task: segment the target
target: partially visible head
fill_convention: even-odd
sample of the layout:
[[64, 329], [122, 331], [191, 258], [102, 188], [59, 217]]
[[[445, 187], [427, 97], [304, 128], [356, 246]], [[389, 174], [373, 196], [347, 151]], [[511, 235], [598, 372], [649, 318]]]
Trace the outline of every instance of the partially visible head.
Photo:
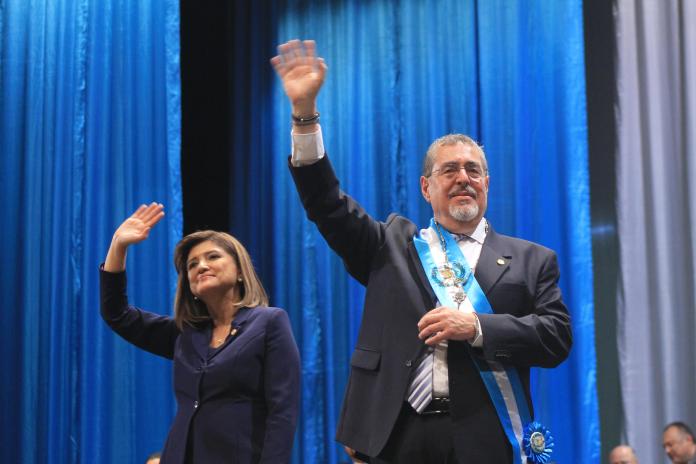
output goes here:
[[609, 455], [609, 464], [638, 464], [638, 461], [632, 448], [626, 445], [619, 445], [612, 450]]
[[145, 463], [146, 464], [159, 464], [160, 462], [161, 454], [160, 452], [156, 452], [149, 455]]
[[471, 228], [477, 225], [485, 213], [487, 206], [487, 196], [489, 185], [488, 166], [485, 154], [480, 146], [470, 137], [460, 134], [449, 134], [434, 141], [429, 147], [423, 162], [421, 181], [421, 191], [426, 201], [431, 204], [435, 219], [449, 229]]
[[235, 304], [240, 307], [268, 306], [268, 297], [254, 269], [250, 256], [242, 244], [235, 238], [227, 233], [208, 230], [204, 230], [187, 235], [177, 244], [174, 254], [174, 262], [178, 275], [177, 289], [175, 299], [175, 320], [180, 329], [185, 324], [193, 326], [210, 320], [210, 315], [205, 303], [192, 290], [189, 274], [196, 261], [188, 259], [192, 250], [202, 249], [207, 252], [219, 251], [232, 260], [222, 260], [230, 264], [224, 271], [234, 276], [234, 280], [228, 284], [235, 287], [234, 289], [239, 299]]
[[665, 427], [663, 433], [663, 447], [670, 460], [676, 464], [685, 464], [696, 457], [696, 444], [694, 440], [694, 435], [689, 426], [682, 422], [672, 422]]

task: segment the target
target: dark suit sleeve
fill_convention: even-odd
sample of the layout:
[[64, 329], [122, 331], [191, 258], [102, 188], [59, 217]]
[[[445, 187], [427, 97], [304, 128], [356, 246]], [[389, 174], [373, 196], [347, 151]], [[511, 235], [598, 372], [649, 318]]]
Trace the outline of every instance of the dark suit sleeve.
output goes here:
[[127, 341], [146, 351], [169, 359], [173, 359], [175, 343], [179, 332], [173, 319], [169, 317], [147, 312], [129, 305], [126, 291], [127, 281], [125, 272], [113, 273], [100, 269], [100, 284], [101, 316], [111, 329]]
[[294, 167], [288, 163], [302, 203], [309, 219], [316, 224], [320, 232], [332, 249], [342, 258], [349, 273], [363, 285], [367, 285], [371, 260], [383, 244], [385, 224], [375, 220], [353, 199], [340, 190], [338, 180], [329, 161], [327, 155], [320, 160], [308, 166]]
[[570, 319], [558, 285], [560, 274], [555, 253], [550, 250], [539, 247], [540, 264], [536, 266], [536, 274], [528, 277], [528, 292], [530, 303], [525, 303], [525, 314], [517, 316], [515, 308], [493, 308], [497, 311], [501, 310], [502, 314], [478, 314], [483, 334], [483, 355], [486, 359], [521, 366], [555, 367], [567, 358], [572, 344]]
[[266, 426], [266, 432], [261, 460], [262, 463], [289, 463], [293, 443], [298, 413], [300, 397], [300, 361], [298, 349], [293, 336], [289, 320], [285, 310], [276, 310], [268, 324], [266, 338], [266, 348], [264, 370], [264, 382], [265, 398], [268, 411]]

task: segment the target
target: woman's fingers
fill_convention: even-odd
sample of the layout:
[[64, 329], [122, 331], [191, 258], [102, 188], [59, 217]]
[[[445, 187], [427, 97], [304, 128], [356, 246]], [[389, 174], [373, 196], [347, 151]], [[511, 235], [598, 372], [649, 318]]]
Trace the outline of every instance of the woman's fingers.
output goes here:
[[153, 217], [147, 222], [145, 223], [147, 224], [149, 228], [151, 228], [161, 220], [165, 215], [166, 214], [162, 211], [161, 211]]
[[[153, 202], [148, 205], [142, 204], [132, 215], [129, 219], [124, 222], [124, 226], [135, 226], [139, 223], [149, 229], [161, 220], [164, 216], [164, 207], [161, 203]], [[128, 220], [133, 219], [137, 221], [132, 223]]]
[[163, 215], [164, 206], [159, 203], [153, 202], [145, 208], [140, 219], [146, 224], [150, 226], [153, 225], [160, 220]]
[[138, 219], [142, 218], [142, 215], [147, 208], [147, 205], [143, 204], [137, 208], [137, 210], [130, 216]]

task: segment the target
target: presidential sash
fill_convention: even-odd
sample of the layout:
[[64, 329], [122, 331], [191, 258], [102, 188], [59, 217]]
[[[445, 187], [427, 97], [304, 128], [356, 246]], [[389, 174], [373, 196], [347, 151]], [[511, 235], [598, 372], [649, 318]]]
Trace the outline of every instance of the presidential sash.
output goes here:
[[[512, 449], [514, 463], [548, 463], [553, 445], [553, 440], [545, 427], [532, 420], [519, 375], [515, 368], [495, 361], [487, 361], [472, 355], [471, 357], [485, 385]], [[446, 230], [442, 230], [435, 220], [431, 219], [430, 227], [419, 236], [413, 238], [421, 263], [431, 285], [441, 305], [458, 308], [468, 298], [471, 305], [469, 309], [481, 314], [493, 314], [492, 308], [455, 240]]]

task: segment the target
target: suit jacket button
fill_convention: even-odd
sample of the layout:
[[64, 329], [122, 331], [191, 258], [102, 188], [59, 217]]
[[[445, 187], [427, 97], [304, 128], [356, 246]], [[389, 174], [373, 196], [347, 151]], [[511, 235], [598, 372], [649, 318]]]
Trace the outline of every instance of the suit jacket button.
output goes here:
[[193, 405], [194, 409], [197, 409], [199, 406], [199, 401], [195, 400]]
[[405, 363], [406, 368], [407, 367], [411, 367], [412, 366], [412, 362], [411, 360], [407, 360]]

